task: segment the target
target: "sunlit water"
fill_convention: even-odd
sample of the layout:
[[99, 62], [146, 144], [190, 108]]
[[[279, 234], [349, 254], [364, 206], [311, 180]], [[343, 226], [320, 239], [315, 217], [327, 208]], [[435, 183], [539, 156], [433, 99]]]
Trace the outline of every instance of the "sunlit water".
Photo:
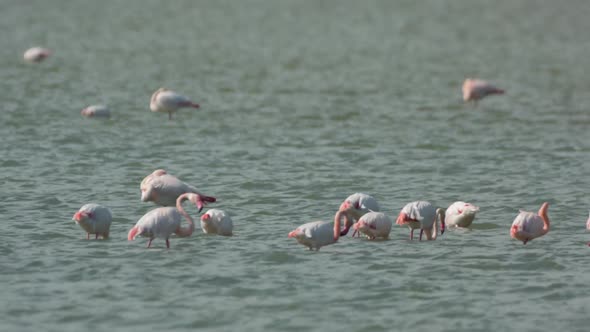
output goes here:
[[[1, 145], [0, 264], [0, 331], [165, 331], [169, 330], [278, 331], [587, 331], [590, 321], [589, 235], [583, 227], [589, 211], [590, 131], [590, 5], [584, 1], [228, 1], [7, 1], [0, 1], [0, 131]], [[408, 242], [408, 229], [395, 226], [387, 242], [347, 238], [313, 253], [286, 236], [298, 225], [315, 220], [330, 220], [342, 200], [356, 191], [375, 195], [385, 212], [394, 217], [405, 203], [423, 198], [443, 207], [462, 199], [482, 207], [471, 231], [450, 230], [434, 242]], [[189, 239], [172, 238], [169, 251], [162, 240], [154, 240], [154, 249], [145, 250], [145, 240], [126, 241], [127, 230], [154, 205], [140, 202], [139, 185], [144, 176], [161, 167], [220, 200], [213, 206], [226, 210], [234, 219], [235, 237], [206, 236], [199, 230]], [[509, 237], [509, 226], [520, 209], [536, 211], [543, 201], [550, 201], [551, 233], [524, 246]], [[86, 240], [83, 230], [71, 220], [74, 211], [90, 201], [110, 207], [114, 216], [110, 240]], [[201, 110], [179, 112], [173, 121], [149, 111], [149, 95], [159, 87], [169, 87], [201, 103]], [[486, 78], [506, 89], [508, 95], [486, 99], [476, 107], [462, 105], [459, 89], [464, 77]], [[22, 62], [22, 52], [35, 44], [53, 48], [54, 56], [35, 66]], [[79, 111], [85, 106], [100, 103], [110, 105], [114, 116], [106, 121], [81, 118]]]

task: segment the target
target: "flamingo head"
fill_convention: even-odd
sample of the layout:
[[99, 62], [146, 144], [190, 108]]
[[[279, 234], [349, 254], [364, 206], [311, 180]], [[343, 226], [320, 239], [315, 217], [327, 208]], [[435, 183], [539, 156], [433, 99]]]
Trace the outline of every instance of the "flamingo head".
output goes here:
[[82, 108], [81, 115], [88, 117], [90, 117], [94, 116], [94, 111], [88, 108], [84, 108], [83, 110]]
[[152, 195], [153, 188], [151, 185], [147, 184], [148, 185], [142, 185], [141, 188], [141, 201], [143, 202], [147, 202], [151, 200], [153, 200]]
[[211, 215], [208, 213], [206, 213], [202, 215], [200, 219], [201, 221], [206, 222], [211, 219]]
[[358, 231], [367, 227], [368, 227], [368, 225], [364, 220], [360, 220], [352, 226], [355, 231]]
[[187, 199], [196, 206], [199, 212], [201, 212], [204, 207], [204, 206], [206, 203], [199, 194], [192, 193], [188, 193], [187, 195]]
[[399, 225], [404, 225], [408, 223], [410, 221], [408, 216], [406, 213], [402, 212], [401, 211], [396, 220], [396, 224]]
[[78, 223], [88, 218], [92, 218], [93, 216], [94, 215], [90, 212], [84, 211], [79, 211], [75, 213], [72, 219]]
[[296, 229], [294, 230], [290, 232], [289, 231], [288, 237], [291, 238], [297, 238], [301, 236], [302, 234], [303, 236], [303, 234], [300, 229]]

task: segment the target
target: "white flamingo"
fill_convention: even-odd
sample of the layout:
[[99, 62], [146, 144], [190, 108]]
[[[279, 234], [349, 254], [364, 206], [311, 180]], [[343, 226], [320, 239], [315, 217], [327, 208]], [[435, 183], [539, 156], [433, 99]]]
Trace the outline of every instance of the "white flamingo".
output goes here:
[[[188, 237], [192, 235], [195, 227], [193, 220], [183, 208], [182, 204], [186, 199], [198, 207], [200, 199], [198, 194], [190, 193], [184, 193], [177, 198], [176, 207], [161, 207], [150, 211], [144, 215], [128, 233], [128, 241], [134, 240], [137, 236], [148, 237], [149, 239], [147, 246], [149, 248], [154, 238], [160, 238], [165, 239], [167, 248], [170, 248], [169, 238], [173, 233], [180, 237]], [[183, 216], [188, 221], [188, 227], [181, 227], [181, 222]]]
[[295, 238], [300, 244], [309, 247], [310, 251], [314, 249], [318, 252], [321, 247], [337, 242], [333, 235], [333, 228], [334, 230], [333, 222], [316, 221], [301, 225], [287, 235], [290, 238]]
[[215, 202], [217, 198], [201, 194], [196, 188], [181, 181], [174, 176], [169, 174], [164, 169], [158, 169], [143, 179], [140, 185], [141, 195], [141, 201], [145, 202], [152, 201], [156, 204], [164, 206], [173, 206], [180, 195], [189, 192], [198, 194], [199, 202], [198, 201], [199, 212], [202, 210], [203, 206], [210, 202]]
[[536, 238], [544, 235], [548, 233], [550, 229], [550, 221], [547, 214], [549, 203], [544, 202], [537, 213], [523, 211], [521, 210], [513, 222], [510, 232], [511, 237], [520, 241], [524, 244]]
[[179, 94], [171, 90], [163, 88], [160, 88], [152, 94], [150, 101], [150, 108], [152, 112], [164, 112], [169, 114], [169, 119], [172, 120], [172, 113], [176, 112], [179, 108], [199, 108], [200, 106], [189, 99], [189, 98]]
[[44, 60], [52, 54], [52, 53], [49, 49], [41, 47], [32, 47], [25, 51], [23, 55], [24, 60], [28, 62], [34, 63], [38, 63]]
[[366, 235], [370, 239], [375, 239], [379, 237], [386, 239], [388, 239], [392, 226], [392, 220], [382, 212], [368, 212], [361, 217], [353, 226], [355, 230]]
[[111, 113], [109, 108], [103, 105], [92, 105], [82, 109], [81, 114], [82, 115], [86, 117], [90, 117], [109, 118], [111, 114]]
[[410, 240], [413, 240], [413, 231], [416, 229], [420, 229], [420, 240], [422, 240], [423, 233], [426, 232], [427, 240], [435, 240], [437, 236], [438, 230], [437, 219], [440, 219], [441, 225], [441, 236], [444, 232], [445, 228], [445, 217], [444, 210], [440, 208], [436, 208], [430, 203], [426, 201], [415, 201], [405, 205], [400, 212], [396, 221], [396, 224], [401, 225], [407, 225], [410, 229]]
[[[341, 231], [339, 236], [345, 236], [348, 232], [351, 226], [365, 214], [371, 211], [376, 212], [380, 212], [380, 207], [376, 199], [369, 195], [362, 193], [354, 193], [346, 198], [341, 204], [338, 211], [347, 211], [343, 216], [345, 219], [344, 226], [344, 230]], [[353, 236], [359, 233], [355, 230], [352, 235]], [[338, 227], [340, 227], [339, 223]]]
[[472, 204], [461, 201], [457, 201], [452, 204], [446, 209], [445, 216], [445, 222], [446, 226], [453, 227], [469, 227], [472, 223], [475, 217], [477, 212], [479, 212], [479, 207]]
[[95, 239], [98, 239], [99, 235], [103, 237], [103, 239], [107, 239], [109, 235], [109, 232], [112, 221], [112, 215], [110, 210], [103, 206], [92, 203], [84, 205], [74, 214], [72, 219], [87, 232], [87, 239], [89, 239], [91, 234], [95, 234]]
[[233, 225], [233, 221], [227, 213], [222, 210], [216, 209], [210, 209], [200, 217], [200, 224], [202, 229], [204, 233], [211, 234], [216, 234], [226, 236], [232, 236]]
[[499, 94], [504, 94], [505, 91], [493, 85], [486, 81], [478, 79], [471, 79], [469, 78], [464, 81], [462, 88], [463, 96], [463, 101], [472, 101], [475, 103], [480, 100], [490, 95]]

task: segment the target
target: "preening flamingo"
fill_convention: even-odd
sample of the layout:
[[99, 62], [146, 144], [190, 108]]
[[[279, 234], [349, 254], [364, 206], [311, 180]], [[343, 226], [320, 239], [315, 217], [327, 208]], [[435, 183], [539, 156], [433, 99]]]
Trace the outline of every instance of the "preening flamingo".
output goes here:
[[[199, 207], [200, 198], [198, 194], [190, 193], [184, 193], [177, 198], [176, 207], [161, 207], [150, 211], [144, 215], [128, 233], [128, 241], [134, 240], [137, 236], [148, 237], [149, 239], [147, 246], [149, 248], [154, 238], [161, 238], [165, 239], [167, 248], [170, 248], [169, 238], [173, 233], [180, 237], [188, 237], [192, 235], [195, 227], [193, 220], [183, 208], [182, 203], [187, 200]], [[183, 216], [188, 221], [188, 227], [181, 227], [181, 222]]]
[[202, 210], [203, 206], [210, 202], [215, 202], [216, 198], [211, 196], [207, 196], [199, 192], [196, 188], [181, 181], [174, 176], [169, 174], [164, 169], [158, 169], [143, 179], [140, 185], [141, 195], [141, 201], [145, 202], [152, 201], [156, 204], [164, 206], [173, 206], [180, 195], [189, 192], [198, 194], [198, 202], [199, 212]]
[[316, 221], [314, 222], [307, 223], [300, 226], [288, 234], [288, 238], [294, 238], [301, 244], [308, 247], [311, 250], [315, 249], [317, 252], [323, 246], [329, 245], [334, 243], [338, 240], [333, 235], [333, 228], [334, 230], [333, 222]]
[[446, 209], [445, 216], [445, 222], [446, 226], [453, 227], [451, 226], [460, 227], [469, 227], [472, 223], [475, 217], [477, 212], [479, 212], [479, 207], [472, 204], [461, 201], [457, 201], [452, 204]]
[[82, 115], [86, 117], [95, 117], [106, 118], [110, 117], [111, 113], [109, 108], [103, 105], [92, 105], [82, 109], [81, 114]]
[[548, 233], [550, 229], [550, 221], [547, 214], [549, 203], [544, 202], [537, 213], [521, 211], [514, 220], [510, 232], [510, 236], [515, 239], [522, 241], [524, 245], [529, 241]]
[[413, 231], [416, 229], [420, 229], [420, 240], [422, 240], [423, 233], [426, 232], [426, 236], [428, 240], [435, 240], [437, 236], [438, 230], [437, 219], [440, 219], [441, 225], [441, 236], [444, 232], [445, 228], [445, 217], [444, 210], [440, 208], [436, 208], [430, 203], [426, 201], [416, 201], [407, 204], [403, 207], [396, 221], [396, 224], [401, 225], [407, 225], [410, 229], [410, 240], [413, 240]]
[[181, 108], [199, 108], [200, 106], [192, 101], [188, 98], [175, 92], [164, 88], [160, 88], [152, 94], [150, 102], [150, 108], [152, 112], [165, 112], [169, 114], [169, 120], [173, 119], [172, 118], [172, 114]]
[[222, 210], [216, 209], [210, 209], [200, 217], [200, 224], [202, 229], [204, 233], [211, 234], [216, 234], [226, 236], [231, 236], [233, 228], [233, 221], [227, 213]]
[[370, 239], [375, 239], [379, 237], [386, 239], [388, 238], [392, 227], [392, 220], [382, 212], [368, 212], [361, 217], [353, 226], [355, 230], [366, 235]]
[[23, 57], [25, 61], [33, 63], [37, 63], [42, 61], [49, 57], [52, 53], [49, 49], [41, 47], [32, 47], [25, 51]]
[[464, 81], [462, 88], [463, 96], [463, 101], [471, 101], [476, 102], [490, 95], [499, 94], [504, 94], [505, 91], [491, 84], [486, 81], [477, 79], [471, 79], [469, 78]]
[[91, 203], [82, 206], [73, 216], [73, 220], [87, 232], [87, 239], [89, 239], [91, 234], [95, 234], [95, 239], [98, 239], [99, 235], [103, 237], [103, 239], [107, 239], [109, 235], [109, 232], [112, 221], [112, 216], [111, 211], [107, 208], [97, 204]]
[[[348, 232], [351, 226], [365, 214], [371, 211], [377, 212], [380, 211], [380, 207], [376, 199], [369, 195], [362, 193], [354, 193], [346, 198], [340, 205], [339, 211], [347, 212], [342, 214], [345, 219], [344, 226], [344, 230], [339, 232], [339, 236], [345, 236]], [[340, 220], [336, 223], [339, 230], [340, 228]], [[357, 233], [356, 229], [353, 236]]]

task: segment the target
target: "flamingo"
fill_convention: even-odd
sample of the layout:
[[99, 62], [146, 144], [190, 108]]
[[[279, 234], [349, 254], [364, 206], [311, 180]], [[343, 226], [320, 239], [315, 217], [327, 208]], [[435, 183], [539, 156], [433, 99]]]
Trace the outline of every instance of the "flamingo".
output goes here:
[[[345, 229], [340, 232], [340, 236], [345, 236], [348, 232], [351, 226], [357, 221], [365, 214], [371, 211], [377, 212], [380, 211], [380, 207], [376, 199], [369, 195], [362, 193], [354, 193], [346, 198], [340, 205], [339, 211], [345, 211], [348, 213], [344, 214], [345, 219], [344, 228]], [[352, 235], [353, 236], [359, 233], [355, 230]], [[338, 222], [338, 228], [340, 228], [340, 224]]]
[[204, 233], [211, 234], [216, 234], [226, 236], [232, 236], [233, 223], [231, 218], [223, 210], [215, 209], [209, 209], [206, 213], [201, 216], [200, 220], [201, 227]]
[[143, 179], [140, 185], [141, 195], [141, 201], [145, 202], [152, 201], [156, 204], [164, 206], [173, 206], [180, 195], [184, 193], [190, 192], [198, 194], [198, 202], [199, 212], [202, 210], [203, 206], [210, 202], [215, 202], [217, 198], [204, 195], [198, 191], [195, 187], [189, 185], [181, 181], [174, 176], [169, 174], [164, 169], [158, 169]]
[[199, 108], [200, 106], [192, 101], [186, 97], [168, 89], [160, 88], [152, 94], [150, 102], [150, 108], [152, 112], [168, 112], [170, 121], [172, 118], [172, 113], [177, 111], [178, 109], [191, 107], [192, 108]]
[[410, 234], [410, 240], [413, 240], [413, 233], [415, 229], [420, 229], [420, 240], [422, 240], [422, 236], [425, 230], [426, 232], [427, 240], [436, 240], [438, 230], [437, 229], [437, 216], [441, 223], [441, 236], [444, 232], [445, 228], [445, 217], [444, 210], [440, 208], [436, 209], [432, 204], [426, 201], [415, 201], [405, 205], [400, 212], [396, 221], [396, 224], [401, 225], [408, 225], [411, 231]]
[[[165, 239], [167, 248], [170, 248], [169, 238], [173, 233], [180, 237], [188, 237], [192, 235], [195, 227], [193, 220], [183, 208], [182, 203], [187, 200], [199, 207], [201, 200], [198, 194], [190, 193], [184, 193], [177, 198], [176, 207], [160, 207], [150, 211], [144, 215], [128, 233], [128, 240], [132, 241], [138, 236], [148, 237], [147, 249], [149, 248], [154, 238], [161, 238]], [[183, 216], [188, 222], [188, 227], [181, 227], [181, 220]]]
[[110, 116], [110, 109], [103, 105], [92, 105], [82, 109], [81, 114], [82, 115], [86, 117], [92, 117], [109, 118]]
[[548, 233], [550, 229], [550, 221], [548, 217], [547, 212], [549, 206], [549, 202], [544, 202], [541, 206], [537, 213], [523, 211], [521, 210], [513, 222], [510, 232], [510, 236], [515, 239], [522, 241], [524, 245], [529, 241], [542, 236]]
[[302, 245], [309, 247], [309, 251], [315, 249], [317, 252], [323, 246], [329, 245], [338, 241], [333, 235], [333, 228], [334, 230], [333, 222], [316, 221], [314, 222], [307, 223], [300, 226], [288, 234], [288, 238], [294, 238]]
[[589, 230], [590, 230], [590, 214], [589, 212], [589, 217], [586, 223], [586, 229]]
[[103, 206], [92, 203], [84, 205], [74, 214], [72, 219], [87, 232], [87, 239], [89, 239], [91, 234], [95, 234], [95, 239], [98, 239], [99, 235], [103, 237], [103, 239], [107, 239], [109, 235], [109, 231], [112, 221], [112, 215], [110, 210]]
[[474, 219], [477, 212], [479, 212], [479, 207], [472, 204], [461, 201], [457, 201], [452, 204], [446, 209], [445, 216], [445, 223], [447, 226], [464, 227], [469, 227], [472, 223]]
[[23, 56], [24, 60], [31, 63], [37, 63], [41, 62], [51, 55], [52, 53], [49, 49], [41, 47], [32, 47], [25, 51], [24, 55]]
[[372, 212], [372, 211], [365, 214], [354, 224], [353, 228], [360, 233], [366, 234], [368, 238], [372, 240], [378, 237], [381, 237], [388, 240], [392, 225], [392, 220], [387, 216], [383, 213], [379, 212]]
[[463, 97], [463, 101], [472, 101], [475, 103], [479, 100], [484, 98], [489, 95], [500, 94], [504, 94], [505, 91], [483, 80], [467, 78], [464, 82], [462, 87]]

